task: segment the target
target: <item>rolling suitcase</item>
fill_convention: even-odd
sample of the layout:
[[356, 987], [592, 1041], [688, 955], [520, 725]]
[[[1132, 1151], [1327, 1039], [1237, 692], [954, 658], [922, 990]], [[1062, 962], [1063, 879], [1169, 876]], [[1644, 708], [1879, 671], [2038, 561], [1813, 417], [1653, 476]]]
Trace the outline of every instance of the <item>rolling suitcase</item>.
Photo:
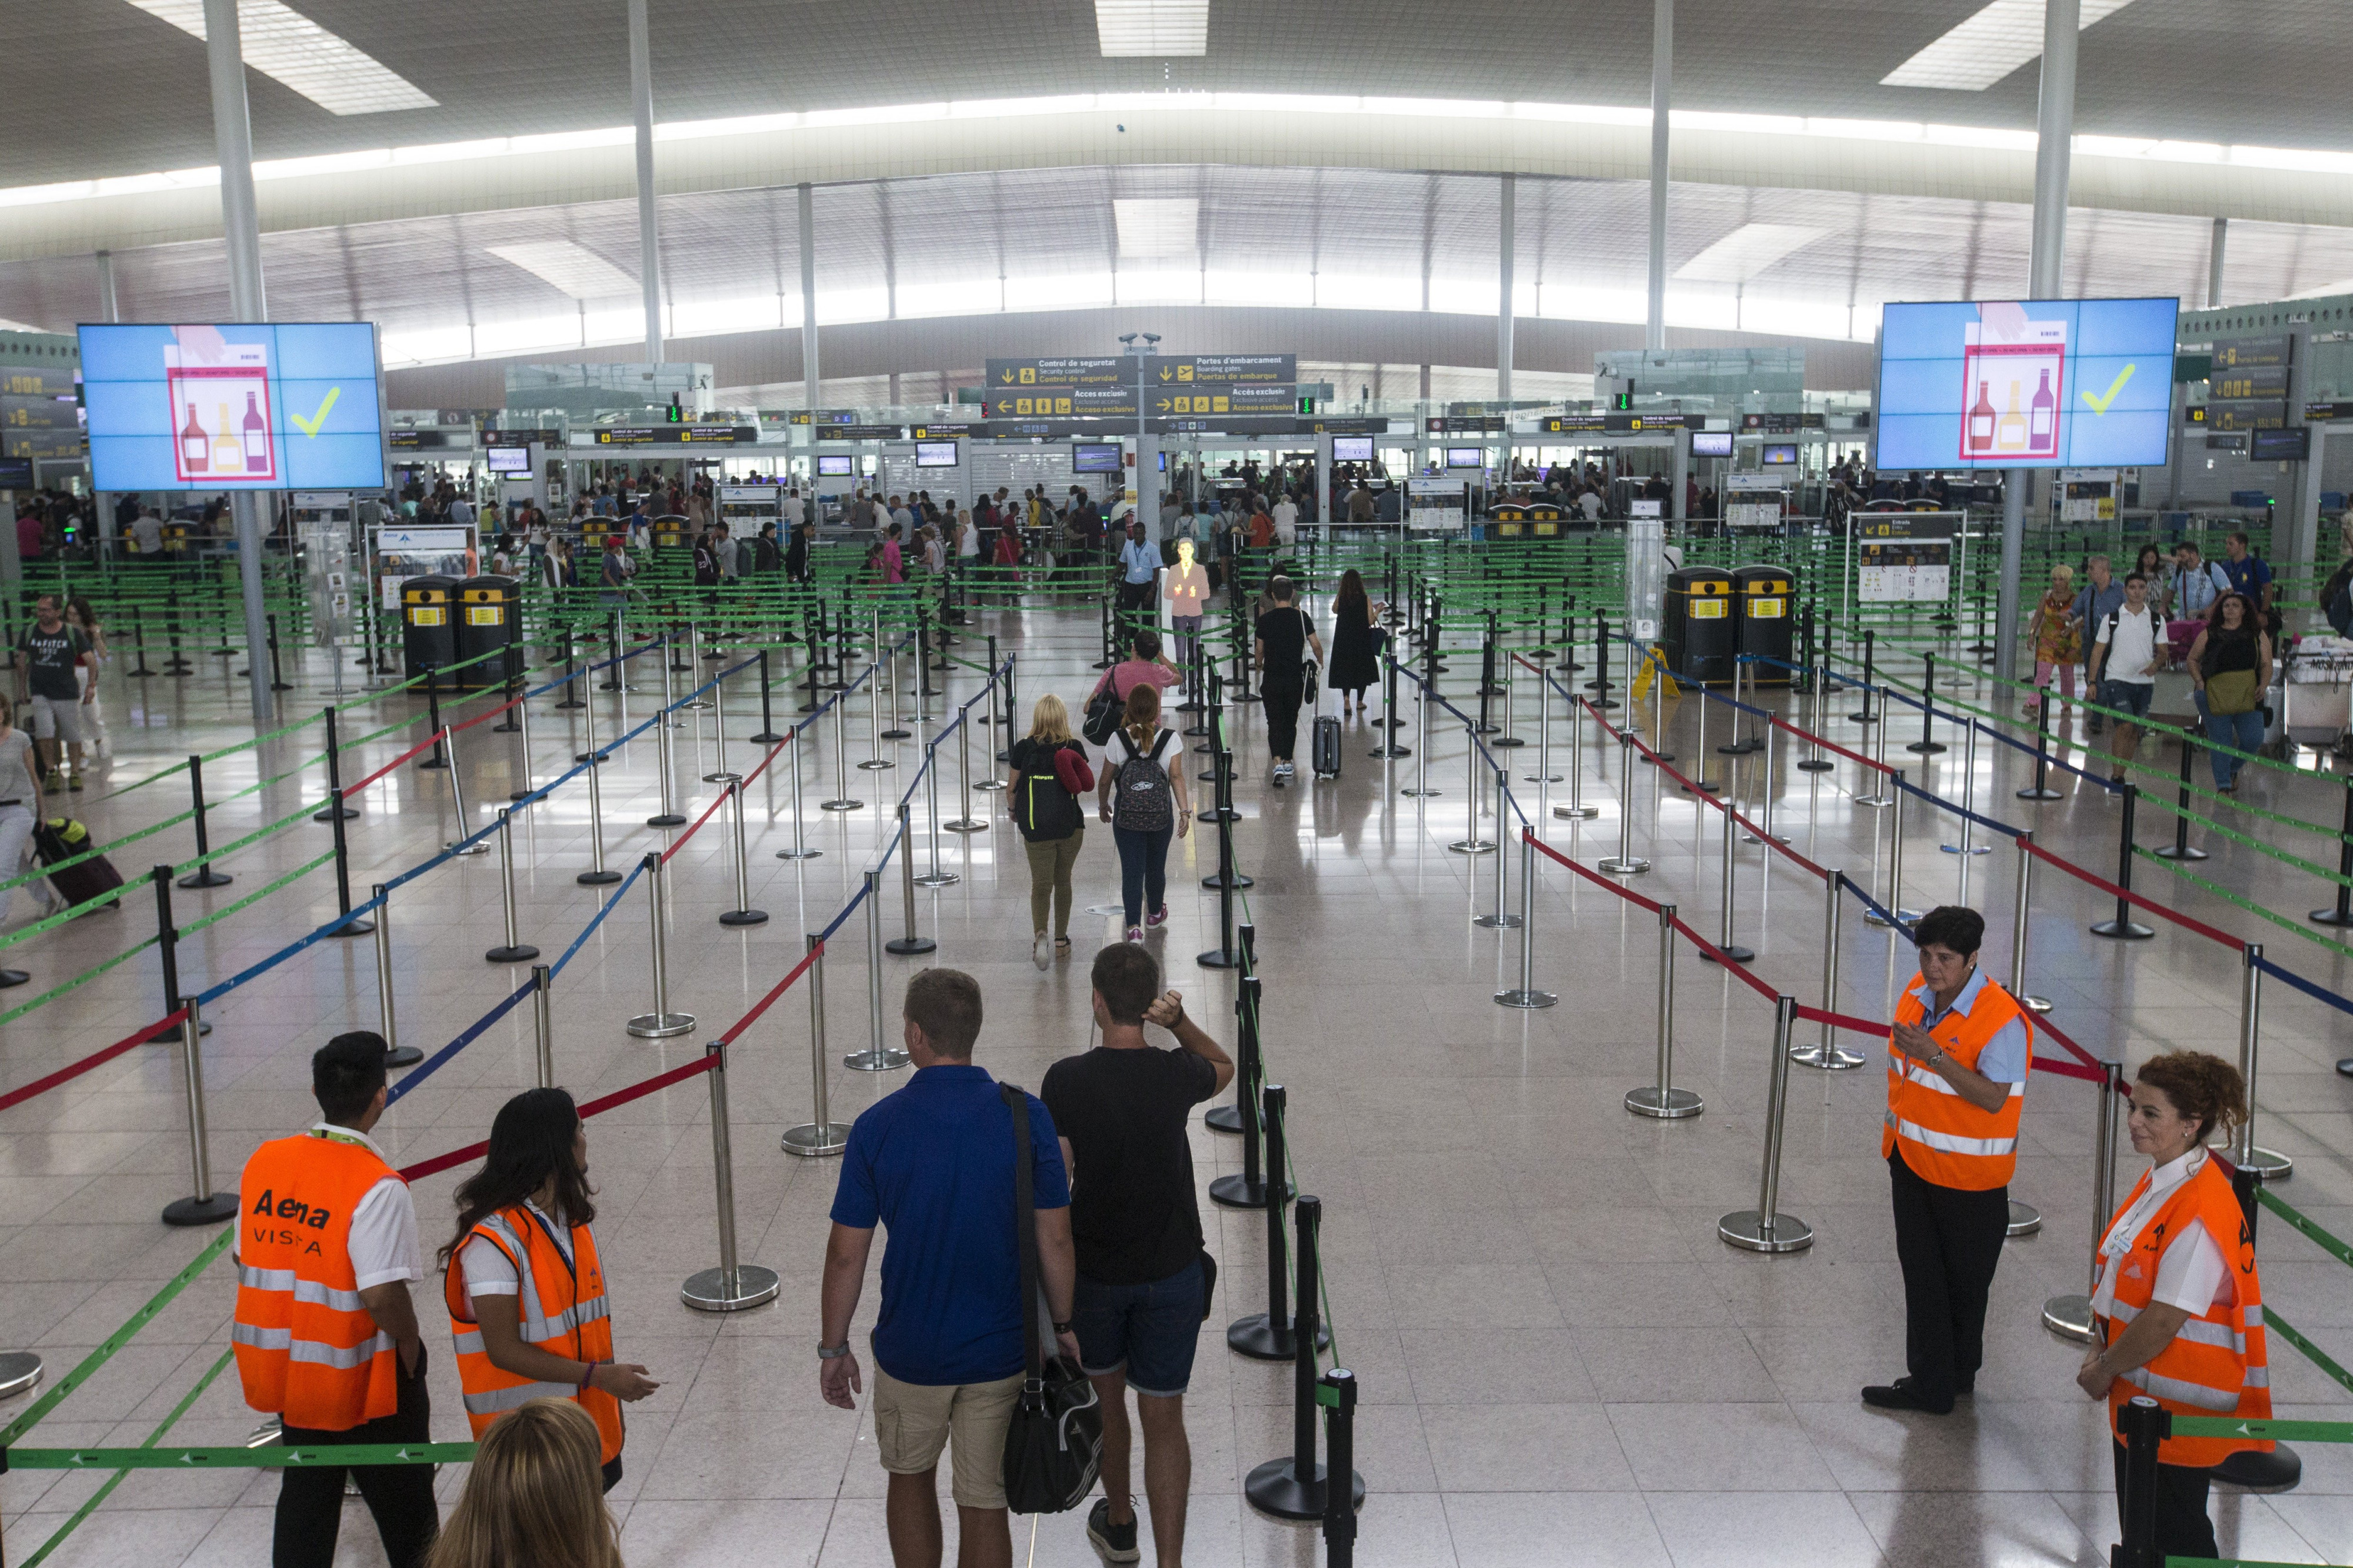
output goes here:
[[[52, 868], [48, 879], [67, 907], [77, 906], [123, 888], [123, 879], [104, 854], [97, 854], [58, 870], [59, 864], [88, 854], [95, 847], [85, 825], [77, 820], [60, 817], [37, 821], [33, 834], [35, 851], [45, 867]], [[119, 910], [119, 900], [106, 907]]]
[[1313, 721], [1312, 766], [1316, 778], [1337, 778], [1341, 772], [1342, 727], [1338, 716], [1318, 715]]

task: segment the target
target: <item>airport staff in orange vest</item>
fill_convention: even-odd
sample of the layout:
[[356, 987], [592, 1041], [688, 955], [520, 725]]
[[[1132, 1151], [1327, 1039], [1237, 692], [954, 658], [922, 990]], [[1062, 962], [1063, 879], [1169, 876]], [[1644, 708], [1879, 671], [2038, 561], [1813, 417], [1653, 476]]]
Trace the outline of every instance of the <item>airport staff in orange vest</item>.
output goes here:
[[567, 1091], [543, 1087], [515, 1095], [495, 1116], [483, 1167], [456, 1190], [459, 1216], [455, 1237], [438, 1255], [446, 1268], [445, 1292], [467, 1414], [477, 1441], [499, 1417], [541, 1396], [573, 1398], [595, 1418], [606, 1491], [620, 1480], [625, 1425], [619, 1405], [642, 1399], [659, 1387], [643, 1366], [615, 1362], [607, 1287], [591, 1226], [596, 1214], [587, 1170], [586, 1126]]
[[2008, 1230], [2008, 1183], [2014, 1168], [2023, 1094], [2031, 1058], [2031, 1026], [2021, 1004], [1977, 967], [1985, 921], [1969, 908], [1945, 905], [1922, 915], [1912, 931], [1920, 970], [1897, 1005], [1890, 1043], [1883, 1152], [1890, 1166], [1898, 1255], [1905, 1289], [1907, 1374], [1892, 1384], [1864, 1387], [1861, 1396], [1871, 1406], [1947, 1414], [1958, 1395], [1970, 1394], [1982, 1360], [1982, 1331], [1989, 1288]]
[[[280, 1415], [289, 1447], [429, 1441], [425, 1352], [408, 1287], [423, 1275], [415, 1214], [407, 1184], [367, 1135], [386, 1109], [385, 1043], [379, 1034], [359, 1031], [337, 1036], [312, 1056], [313, 1091], [322, 1116], [307, 1132], [262, 1144], [241, 1173], [236, 1249], [239, 1279], [231, 1337], [246, 1400], [254, 1409]], [[329, 1568], [335, 1554], [346, 1472], [341, 1466], [283, 1468], [275, 1521], [273, 1568]], [[356, 1467], [349, 1472], [370, 1509], [392, 1568], [420, 1568], [438, 1531], [431, 1465]]]
[[[2138, 1069], [2127, 1122], [2133, 1149], [2152, 1162], [2104, 1235], [2093, 1301], [2096, 1337], [2076, 1379], [2087, 1395], [2109, 1404], [2119, 1510], [2126, 1507], [2126, 1454], [2116, 1415], [2127, 1400], [2147, 1395], [2175, 1415], [2264, 1420], [2272, 1415], [2262, 1294], [2251, 1232], [2225, 1167], [2204, 1146], [2210, 1135], [2227, 1131], [2247, 1115], [2243, 1081], [2236, 1068], [2206, 1053], [2181, 1051], [2157, 1056]], [[2220, 1558], [2207, 1504], [2211, 1468], [2240, 1450], [2272, 1451], [2270, 1440], [2182, 1436], [2163, 1438], [2158, 1450], [2156, 1551], [2163, 1556]]]

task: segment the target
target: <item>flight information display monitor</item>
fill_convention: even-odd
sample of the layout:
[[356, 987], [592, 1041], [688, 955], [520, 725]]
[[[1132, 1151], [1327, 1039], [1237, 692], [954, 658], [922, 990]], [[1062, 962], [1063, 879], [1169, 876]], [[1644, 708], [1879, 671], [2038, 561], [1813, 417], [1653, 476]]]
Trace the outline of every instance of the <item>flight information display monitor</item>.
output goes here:
[[821, 477], [847, 477], [852, 475], [852, 457], [847, 454], [835, 455], [820, 454], [817, 459], [817, 472]]
[[1121, 446], [1115, 443], [1092, 443], [1081, 442], [1074, 444], [1072, 450], [1072, 468], [1075, 473], [1084, 474], [1120, 473], [1124, 471], [1123, 452]]
[[533, 474], [528, 447], [491, 446], [485, 449], [486, 464], [490, 472], [501, 478], [528, 479]]
[[1448, 447], [1445, 456], [1445, 465], [1449, 469], [1466, 468], [1482, 468], [1484, 465], [1485, 450], [1480, 447]]
[[920, 442], [916, 443], [916, 467], [921, 468], [953, 468], [958, 466], [957, 447], [954, 440]]
[[344, 490], [381, 489], [385, 481], [375, 330], [368, 322], [199, 325], [82, 325], [79, 330], [93, 483], [114, 491]]
[[1889, 304], [1883, 307], [1880, 371], [1873, 422], [1876, 437], [1875, 467], [1882, 469], [2105, 468], [2163, 465], [2167, 460], [2179, 300], [2171, 298]]
[[1368, 462], [1374, 459], [1375, 438], [1368, 437], [1335, 437], [1333, 440], [1333, 455], [1335, 462]]
[[1691, 437], [1691, 452], [1694, 457], [1730, 458], [1733, 454], [1733, 432], [1726, 431], [1694, 431]]

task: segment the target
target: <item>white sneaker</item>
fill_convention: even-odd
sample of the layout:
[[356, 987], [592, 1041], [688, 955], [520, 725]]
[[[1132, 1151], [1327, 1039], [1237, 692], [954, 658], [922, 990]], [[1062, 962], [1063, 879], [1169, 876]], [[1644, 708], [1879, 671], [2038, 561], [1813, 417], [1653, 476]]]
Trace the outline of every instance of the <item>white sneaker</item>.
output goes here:
[[1042, 931], [1036, 933], [1032, 947], [1032, 958], [1035, 967], [1042, 972], [1050, 968], [1051, 951], [1050, 940], [1048, 933]]

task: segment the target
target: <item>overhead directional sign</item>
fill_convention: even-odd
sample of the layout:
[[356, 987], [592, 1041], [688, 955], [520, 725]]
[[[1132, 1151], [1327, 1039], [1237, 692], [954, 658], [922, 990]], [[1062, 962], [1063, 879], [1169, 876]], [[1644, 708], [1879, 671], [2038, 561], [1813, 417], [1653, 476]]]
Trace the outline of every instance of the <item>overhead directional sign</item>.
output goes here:
[[993, 384], [983, 413], [989, 419], [1023, 418], [1048, 416], [1135, 417], [1135, 393], [1132, 387], [1060, 384], [1008, 390]]
[[1061, 358], [987, 359], [986, 377], [991, 392], [1016, 387], [1134, 386], [1137, 362], [1124, 356]]
[[1541, 434], [1636, 433], [1671, 431], [1681, 428], [1704, 429], [1706, 416], [1701, 415], [1598, 413], [1548, 416], [1541, 421]]
[[2282, 334], [2244, 338], [2214, 343], [2211, 353], [2211, 373], [2218, 374], [2228, 370], [2289, 365], [2293, 361], [2294, 338]]
[[1159, 416], [1178, 416], [1229, 414], [1253, 415], [1293, 414], [1295, 410], [1295, 386], [1289, 384], [1151, 384], [1146, 387], [1146, 406], [1149, 413]]
[[684, 444], [712, 445], [749, 445], [757, 441], [757, 428], [744, 426], [696, 424], [651, 426], [610, 426], [596, 429], [596, 444], [630, 446]]
[[1157, 356], [1145, 361], [1146, 385], [1174, 387], [1198, 383], [1260, 385], [1288, 384], [1297, 382], [1295, 354], [1206, 354], [1185, 356]]
[[2290, 367], [2284, 364], [2257, 364], [2224, 368], [2218, 365], [2211, 370], [2209, 382], [2209, 400], [2262, 398], [2284, 398], [2288, 395]]

